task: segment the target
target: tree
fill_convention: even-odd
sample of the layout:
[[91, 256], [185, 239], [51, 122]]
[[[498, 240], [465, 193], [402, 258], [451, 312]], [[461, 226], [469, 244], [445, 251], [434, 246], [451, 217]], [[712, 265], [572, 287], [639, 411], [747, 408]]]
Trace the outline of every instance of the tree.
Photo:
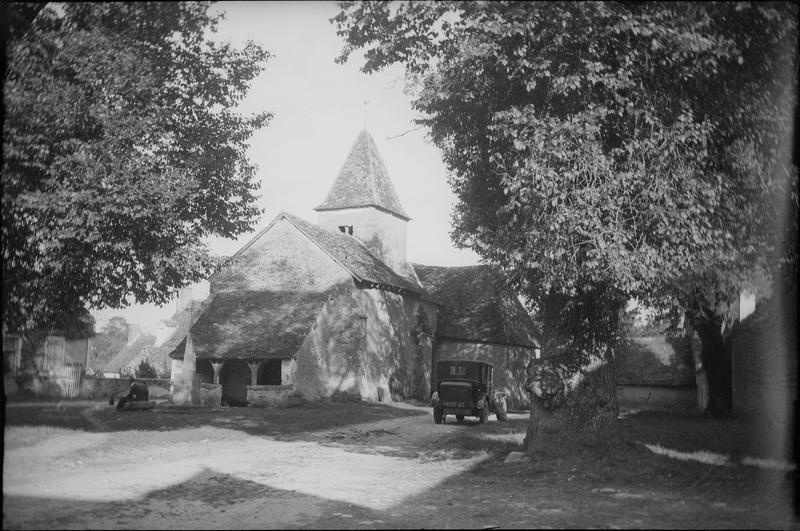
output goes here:
[[124, 317], [115, 316], [109, 320], [100, 333], [96, 334], [92, 342], [92, 353], [90, 365], [95, 369], [98, 370], [105, 366], [110, 360], [124, 348], [127, 342], [129, 325]]
[[453, 218], [455, 242], [502, 266], [511, 283], [526, 293], [554, 328], [561, 328], [569, 339], [563, 350], [575, 366], [586, 366], [590, 357], [608, 358], [618, 334], [618, 314], [629, 297], [687, 314], [703, 340], [703, 359], [710, 382], [710, 412], [721, 415], [731, 410], [730, 347], [726, 340], [725, 313], [743, 288], [766, 294], [780, 278], [794, 278], [797, 270], [797, 160], [791, 153], [793, 123], [796, 112], [797, 6], [786, 3], [682, 3], [440, 2], [434, 3], [344, 2], [334, 21], [346, 45], [337, 61], [344, 62], [355, 49], [365, 48], [363, 72], [370, 73], [393, 63], [404, 63], [417, 110], [434, 144], [440, 148], [458, 199]]
[[179, 287], [207, 276], [215, 263], [202, 239], [213, 234], [230, 238], [246, 231], [261, 212], [254, 204], [258, 188], [254, 166], [247, 160], [246, 149], [252, 133], [267, 124], [271, 116], [266, 112], [245, 118], [234, 110], [270, 55], [250, 41], [242, 50], [210, 40], [220, 16], [210, 16], [208, 2], [151, 3], [71, 3], [52, 5], [18, 3], [5, 6], [7, 66], [4, 89], [5, 110], [2, 181], [3, 329], [53, 328], [89, 307], [122, 307], [133, 301], [164, 304]]
[[148, 378], [153, 379], [158, 378], [157, 372], [155, 368], [146, 361], [142, 360], [136, 369], [135, 374], [135, 378]]

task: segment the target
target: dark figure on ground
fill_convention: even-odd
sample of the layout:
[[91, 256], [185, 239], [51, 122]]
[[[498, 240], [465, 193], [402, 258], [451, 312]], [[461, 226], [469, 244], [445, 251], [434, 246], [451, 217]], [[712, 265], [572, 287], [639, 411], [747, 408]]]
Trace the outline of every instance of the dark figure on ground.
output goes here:
[[121, 398], [118, 402], [116, 406], [118, 410], [122, 410], [125, 404], [130, 401], [148, 401], [149, 397], [149, 392], [146, 385], [142, 382], [137, 382], [132, 376], [130, 379], [131, 385], [129, 394]]

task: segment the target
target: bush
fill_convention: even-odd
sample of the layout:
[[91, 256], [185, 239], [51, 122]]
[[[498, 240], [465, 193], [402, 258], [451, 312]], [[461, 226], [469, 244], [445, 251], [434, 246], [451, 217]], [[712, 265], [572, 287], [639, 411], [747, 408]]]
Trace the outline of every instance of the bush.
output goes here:
[[142, 361], [139, 365], [135, 372], [135, 376], [138, 378], [150, 378], [154, 379], [157, 378], [157, 372], [147, 361]]

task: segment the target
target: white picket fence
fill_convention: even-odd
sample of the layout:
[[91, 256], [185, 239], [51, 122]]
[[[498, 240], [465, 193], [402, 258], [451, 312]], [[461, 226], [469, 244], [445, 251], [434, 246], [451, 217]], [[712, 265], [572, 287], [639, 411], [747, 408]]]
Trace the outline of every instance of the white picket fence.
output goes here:
[[59, 388], [61, 396], [65, 398], [76, 398], [80, 396], [81, 379], [83, 370], [81, 365], [66, 365], [51, 369], [52, 377], [53, 380]]

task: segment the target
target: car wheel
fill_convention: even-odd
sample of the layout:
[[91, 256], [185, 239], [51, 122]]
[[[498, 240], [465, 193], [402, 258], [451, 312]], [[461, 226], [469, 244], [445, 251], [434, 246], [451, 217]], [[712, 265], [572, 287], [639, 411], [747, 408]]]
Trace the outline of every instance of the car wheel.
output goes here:
[[444, 421], [444, 416], [443, 407], [439, 406], [440, 407], [434, 407], [433, 410], [434, 421], [436, 424], [440, 424]]
[[465, 416], [460, 414], [457, 414], [456, 417], [457, 421], [461, 422], [462, 421], [464, 420]]
[[488, 407], [485, 407], [479, 411], [479, 421], [480, 423], [484, 423], [487, 421], [488, 417]]

